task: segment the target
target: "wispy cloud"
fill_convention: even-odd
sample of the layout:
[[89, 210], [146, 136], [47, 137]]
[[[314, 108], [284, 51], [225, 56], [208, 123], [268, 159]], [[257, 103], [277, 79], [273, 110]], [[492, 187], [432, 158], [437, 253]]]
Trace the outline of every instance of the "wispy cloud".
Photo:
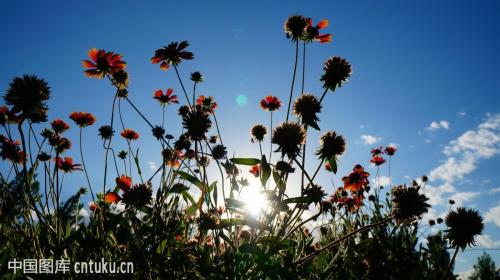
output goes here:
[[381, 139], [382, 138], [378, 137], [372, 135], [364, 134], [365, 135], [361, 135], [360, 138], [364, 145], [372, 145], [380, 141]]
[[499, 193], [500, 191], [500, 187], [496, 187], [498, 188], [492, 188], [490, 191], [490, 193], [494, 194], [495, 193]]
[[153, 161], [149, 161], [148, 164], [149, 167], [151, 171], [156, 171], [158, 168], [157, 164]]
[[479, 193], [481, 192], [457, 192], [449, 197], [449, 199], [454, 200], [456, 205], [459, 206], [465, 205], [464, 204], [464, 203], [472, 200], [481, 194]]

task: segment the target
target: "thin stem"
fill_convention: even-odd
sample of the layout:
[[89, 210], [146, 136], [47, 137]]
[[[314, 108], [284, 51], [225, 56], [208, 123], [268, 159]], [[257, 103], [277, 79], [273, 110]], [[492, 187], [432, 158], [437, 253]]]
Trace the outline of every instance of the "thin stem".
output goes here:
[[299, 43], [297, 39], [295, 49], [295, 59], [293, 75], [291, 86], [290, 94], [289, 96], [288, 107], [287, 111], [286, 122], [288, 122], [290, 111], [291, 104], [292, 100], [294, 86], [296, 75], [297, 66], [298, 62], [298, 49]]
[[272, 150], [272, 141], [273, 125], [273, 111], [269, 112], [271, 113], [270, 118], [270, 150], [268, 162], [270, 163], [271, 162]]
[[301, 94], [305, 93], [304, 92], [305, 82], [305, 74], [306, 56], [306, 43], [304, 40], [303, 45], [303, 53], [302, 70], [302, 81]]
[[451, 269], [455, 261], [456, 257], [458, 253], [459, 248], [458, 245], [455, 249], [454, 253], [450, 261], [450, 262], [447, 267], [446, 271], [441, 279], [442, 280], [448, 278], [448, 275], [451, 271]]
[[328, 88], [327, 90], [326, 88], [322, 95], [320, 99], [320, 103], [322, 103], [322, 101], [326, 95], [327, 91], [328, 93]]
[[80, 141], [79, 145], [81, 158], [83, 168], [86, 179], [89, 186], [89, 187], [93, 201], [95, 201], [95, 197], [93, 191], [88, 174], [84, 160], [82, 144], [82, 133], [83, 129], [84, 128], [80, 127], [80, 132], [79, 137], [80, 135]]
[[176, 73], [178, 79], [180, 83], [183, 90], [184, 94], [189, 106], [191, 107], [191, 104], [188, 96], [184, 86], [181, 78], [178, 72], [177, 66], [174, 63], [174, 69]]

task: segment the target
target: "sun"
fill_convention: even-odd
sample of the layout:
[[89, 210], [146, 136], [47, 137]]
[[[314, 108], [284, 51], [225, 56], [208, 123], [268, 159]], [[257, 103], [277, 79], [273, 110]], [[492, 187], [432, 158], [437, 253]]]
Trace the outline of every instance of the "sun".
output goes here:
[[265, 211], [269, 204], [265, 194], [260, 191], [259, 188], [252, 186], [247, 186], [242, 189], [240, 193], [239, 200], [245, 203], [245, 209], [250, 216], [258, 217], [261, 213]]

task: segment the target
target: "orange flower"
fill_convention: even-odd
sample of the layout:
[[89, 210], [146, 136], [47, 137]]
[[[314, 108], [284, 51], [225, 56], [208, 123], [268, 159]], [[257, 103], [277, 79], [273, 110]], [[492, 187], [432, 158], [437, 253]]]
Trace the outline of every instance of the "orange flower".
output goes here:
[[117, 194], [114, 192], [107, 192], [104, 199], [106, 203], [116, 203], [120, 201], [121, 199], [121, 197]]
[[94, 202], [91, 202], [89, 205], [89, 210], [93, 212], [94, 212], [98, 209], [98, 205]]
[[214, 113], [214, 112], [218, 105], [214, 100], [214, 99], [212, 96], [208, 97], [203, 96], [205, 95], [201, 95], [197, 98], [196, 103], [196, 105], [201, 106], [201, 109], [205, 112], [210, 113]]
[[89, 77], [102, 78], [106, 75], [111, 74], [120, 70], [124, 70], [126, 66], [126, 62], [122, 61], [122, 56], [118, 54], [114, 54], [113, 52], [107, 52], [104, 50], [100, 50], [93, 48], [88, 52], [88, 56], [92, 59], [90, 60], [83, 60], [83, 67], [88, 70], [83, 71]]
[[363, 189], [363, 187], [367, 186], [369, 183], [368, 176], [369, 178], [369, 173], [364, 171], [364, 169], [361, 165], [357, 164], [353, 169], [353, 173], [352, 171], [348, 176], [342, 178], [342, 180], [344, 184], [344, 189], [348, 191], [350, 190], [353, 194]]
[[274, 111], [278, 110], [281, 106], [282, 103], [281, 102], [277, 97], [273, 96], [266, 96], [265, 98], [260, 101], [260, 105], [263, 110], [270, 111]]
[[21, 163], [26, 160], [26, 154], [20, 148], [20, 142], [18, 141], [14, 141], [2, 135], [0, 135], [0, 157], [5, 160], [9, 160], [14, 163]]
[[132, 184], [132, 181], [130, 177], [123, 175], [121, 176], [116, 178], [116, 183], [119, 188], [123, 191], [128, 191], [130, 188]]
[[68, 173], [77, 170], [84, 170], [80, 167], [83, 165], [79, 164], [73, 164], [73, 159], [70, 157], [64, 157], [64, 159], [60, 158], [57, 158], [57, 167], [61, 170], [65, 172], [63, 173]]
[[121, 136], [128, 140], [137, 140], [139, 138], [139, 134], [133, 130], [131, 129], [125, 129], [121, 132]]
[[309, 21], [308, 25], [305, 30], [306, 30], [305, 35], [305, 40], [310, 42], [311, 41], [317, 41], [321, 43], [328, 43], [332, 41], [332, 35], [330, 34], [319, 34], [319, 30], [327, 27], [329, 23], [329, 21], [325, 19], [321, 20], [316, 26], [313, 26], [313, 24], [312, 19], [309, 19]]
[[156, 91], [153, 98], [158, 100], [162, 106], [166, 106], [164, 105], [174, 103], [179, 103], [177, 95], [172, 95], [173, 91], [174, 90], [170, 88], [166, 90], [165, 95], [163, 95], [163, 91], [161, 89]]
[[373, 156], [371, 160], [369, 161], [372, 163], [376, 165], [377, 166], [379, 166], [383, 164], [384, 162], [385, 164], [385, 159], [379, 156]]
[[72, 112], [69, 117], [80, 127], [84, 127], [89, 126], [95, 123], [95, 118], [91, 113], [81, 112]]
[[185, 50], [190, 44], [186, 41], [179, 42], [173, 42], [169, 44], [169, 45], [155, 51], [155, 55], [151, 59], [151, 63], [156, 64], [160, 63], [160, 69], [164, 70], [168, 70], [171, 64], [175, 66], [179, 64], [183, 60], [189, 60], [193, 59], [193, 53]]
[[252, 166], [250, 170], [248, 171], [251, 173], [256, 177], [259, 177], [260, 173], [260, 165], [257, 164], [257, 165]]
[[69, 125], [64, 122], [64, 121], [60, 119], [55, 119], [57, 120], [52, 121], [51, 125], [53, 130], [57, 133], [61, 133], [69, 129]]
[[21, 117], [17, 116], [15, 111], [9, 110], [7, 106], [0, 106], [0, 125], [4, 125], [8, 123], [17, 123], [20, 121]]

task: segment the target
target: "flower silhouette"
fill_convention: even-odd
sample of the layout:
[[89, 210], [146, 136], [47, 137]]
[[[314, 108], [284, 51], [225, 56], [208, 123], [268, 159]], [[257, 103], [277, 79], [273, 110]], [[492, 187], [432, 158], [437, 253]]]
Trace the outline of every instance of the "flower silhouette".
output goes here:
[[70, 157], [64, 157], [64, 159], [60, 158], [57, 158], [57, 167], [65, 173], [69, 173], [73, 171], [80, 170], [84, 170], [80, 167], [83, 165], [79, 164], [75, 164], [73, 163], [73, 159]]
[[4, 99], [7, 105], [12, 105], [11, 114], [21, 113], [17, 116], [22, 119], [28, 119], [34, 123], [38, 123], [47, 121], [47, 114], [48, 106], [46, 104], [50, 97], [50, 88], [46, 81], [34, 75], [25, 75], [21, 77], [15, 77], [9, 85], [9, 87], [4, 97]]
[[81, 112], [72, 112], [69, 117], [80, 127], [84, 127], [89, 126], [95, 123], [95, 118], [91, 113]]
[[131, 140], [137, 140], [139, 138], [139, 134], [133, 130], [131, 129], [124, 129], [121, 133], [120, 135], [124, 138], [130, 141]]
[[151, 62], [154, 64], [162, 63], [160, 65], [160, 69], [164, 70], [168, 70], [171, 65], [175, 66], [182, 62], [182, 60], [189, 60], [193, 59], [193, 53], [185, 50], [190, 44], [186, 41], [179, 42], [173, 42], [166, 46], [162, 48], [155, 51], [155, 55], [151, 58]]
[[260, 101], [260, 105], [263, 110], [268, 111], [275, 111], [279, 109], [281, 107], [282, 103], [277, 97], [273, 96], [266, 96], [265, 98]]
[[159, 103], [163, 106], [174, 103], [179, 103], [177, 95], [174, 95], [173, 93], [173, 89], [170, 88], [165, 91], [165, 95], [161, 89], [156, 91], [155, 90], [154, 96], [153, 98], [159, 101]]
[[308, 42], [317, 41], [321, 43], [328, 43], [332, 41], [332, 35], [330, 34], [320, 34], [320, 30], [327, 27], [329, 23], [329, 21], [325, 19], [321, 20], [317, 25], [313, 25], [313, 20], [309, 18], [307, 26], [305, 27], [304, 36], [304, 41]]

